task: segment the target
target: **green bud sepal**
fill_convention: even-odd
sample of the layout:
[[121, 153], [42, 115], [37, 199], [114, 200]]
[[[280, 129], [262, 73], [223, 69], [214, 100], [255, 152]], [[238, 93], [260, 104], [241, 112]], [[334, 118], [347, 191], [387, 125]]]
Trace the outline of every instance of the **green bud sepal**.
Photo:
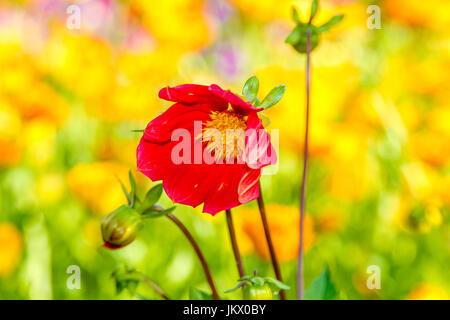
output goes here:
[[332, 27], [340, 23], [344, 17], [344, 15], [336, 15], [332, 17], [329, 21], [322, 25], [318, 27], [312, 24], [313, 21], [319, 9], [319, 0], [313, 0], [311, 8], [311, 12], [309, 20], [307, 23], [300, 21], [298, 13], [296, 8], [294, 6], [292, 14], [293, 19], [296, 24], [294, 28], [285, 40], [285, 43], [292, 45], [295, 50], [300, 53], [307, 53], [307, 36], [310, 31], [310, 42], [311, 46], [310, 50], [313, 51], [318, 45], [320, 41], [320, 37], [321, 33], [329, 31]]

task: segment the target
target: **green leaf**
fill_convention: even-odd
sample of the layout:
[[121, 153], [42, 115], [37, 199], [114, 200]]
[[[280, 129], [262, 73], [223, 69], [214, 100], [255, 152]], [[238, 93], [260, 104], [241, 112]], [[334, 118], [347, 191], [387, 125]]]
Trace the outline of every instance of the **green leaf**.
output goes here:
[[308, 289], [305, 290], [305, 296], [304, 296], [306, 300], [332, 300], [337, 298], [337, 293], [336, 289], [331, 281], [328, 269], [329, 268], [325, 267], [321, 275], [315, 279]]
[[160, 198], [163, 192], [163, 186], [162, 184], [158, 184], [150, 189], [147, 193], [143, 201], [142, 206], [142, 211], [148, 210], [149, 208], [155, 204]]
[[117, 177], [118, 180], [122, 188], [122, 190], [124, 193], [127, 199], [128, 205], [130, 205], [132, 200], [131, 197], [122, 181]]
[[264, 99], [259, 107], [262, 108], [267, 109], [278, 103], [282, 96], [283, 96], [285, 89], [286, 85], [281, 85], [272, 89], [269, 93]]
[[247, 281], [241, 281], [237, 286], [231, 289], [226, 290], [225, 293], [228, 293], [234, 291], [238, 289], [247, 283]]
[[265, 277], [264, 280], [270, 284], [271, 284], [278, 288], [279, 289], [288, 290], [291, 288], [282, 282], [273, 278], [269, 277]]
[[156, 208], [151, 208], [147, 211], [145, 211], [142, 215], [143, 218], [155, 218], [166, 215], [172, 212], [176, 207], [174, 206], [168, 209], [160, 210], [155, 207]]
[[131, 192], [130, 196], [131, 200], [130, 206], [133, 208], [135, 204], [136, 200], [136, 183], [131, 170], [129, 170], [129, 177], [131, 188]]
[[340, 14], [342, 15], [337, 15], [333, 16], [330, 20], [318, 28], [318, 31], [321, 32], [329, 31], [331, 27], [332, 27], [340, 23], [344, 17], [344, 15]]
[[189, 299], [192, 300], [212, 300], [212, 295], [204, 291], [194, 288], [190, 288], [189, 293]]
[[293, 45], [297, 44], [301, 39], [302, 35], [302, 29], [301, 25], [297, 25], [288, 36], [285, 40], [285, 43]]
[[265, 281], [264, 280], [263, 278], [259, 277], [253, 277], [250, 281], [256, 286], [263, 286]]
[[237, 280], [240, 281], [250, 280], [253, 276], [252, 276], [246, 275], [248, 276], [244, 276]]
[[292, 9], [292, 17], [295, 23], [296, 22], [297, 24], [301, 23], [299, 17], [297, 9], [294, 6]]
[[311, 8], [311, 13], [309, 21], [310, 24], [316, 15], [318, 11], [319, 5], [319, 1], [317, 0], [313, 0]]
[[131, 294], [134, 294], [138, 285], [142, 278], [142, 275], [138, 272], [128, 267], [121, 267], [112, 272], [112, 276], [115, 280], [116, 284], [116, 290], [117, 294], [121, 293], [123, 290], [128, 289]]
[[255, 76], [251, 76], [246, 82], [243, 88], [242, 94], [246, 97], [247, 100], [252, 103], [255, 101], [259, 88], [259, 81], [257, 77]]

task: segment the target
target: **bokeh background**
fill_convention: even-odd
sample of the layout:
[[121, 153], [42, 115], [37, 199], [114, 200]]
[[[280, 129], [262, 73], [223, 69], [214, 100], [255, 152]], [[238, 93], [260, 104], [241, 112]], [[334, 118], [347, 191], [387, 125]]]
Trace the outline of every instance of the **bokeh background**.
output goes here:
[[[100, 218], [126, 201], [115, 176], [126, 182], [128, 169], [136, 170], [135, 152], [141, 133], [134, 133], [170, 105], [156, 97], [161, 87], [183, 83], [218, 84], [239, 93], [245, 80], [255, 73], [259, 78], [262, 97], [276, 84], [288, 85], [281, 103], [266, 112], [271, 121], [269, 129], [280, 129], [279, 173], [261, 179], [276, 250], [282, 263], [283, 277], [292, 288], [287, 297], [295, 298], [296, 256], [298, 245], [298, 199], [304, 119], [305, 58], [283, 43], [292, 28], [291, 5], [297, 5], [304, 21], [309, 13], [310, 1], [260, 0], [122, 0], [60, 1], [56, 0], [0, 1], [0, 299], [133, 299], [126, 290], [117, 296], [111, 273], [118, 264], [130, 264], [161, 286], [172, 298], [187, 299], [190, 287], [208, 290], [199, 261], [179, 230], [166, 218], [150, 220], [134, 244], [112, 252], [101, 246]], [[307, 287], [327, 264], [340, 299], [448, 299], [450, 295], [450, 71], [450, 1], [393, 0], [375, 1], [322, 0], [316, 23], [324, 22], [334, 14], [345, 13], [344, 21], [324, 36], [318, 49], [313, 52], [311, 136], [311, 158], [307, 194], [305, 281]], [[174, 213], [189, 227], [206, 255], [220, 292], [236, 286], [237, 273], [222, 212], [214, 217], [180, 205]], [[255, 202], [233, 210], [247, 274], [256, 268], [261, 275], [273, 275]], [[381, 29], [368, 29], [366, 8], [372, 3], [381, 6]], [[72, 30], [66, 26], [68, 5], [77, 4], [81, 10], [81, 28]], [[366, 284], [370, 264], [381, 268], [381, 290], [369, 290]], [[66, 285], [70, 264], [81, 268], [81, 290], [69, 290]], [[153, 184], [142, 175], [135, 172], [141, 194]], [[159, 297], [142, 283], [137, 290], [151, 299]], [[160, 204], [168, 207], [172, 202], [165, 196]], [[225, 296], [239, 299], [239, 291]]]

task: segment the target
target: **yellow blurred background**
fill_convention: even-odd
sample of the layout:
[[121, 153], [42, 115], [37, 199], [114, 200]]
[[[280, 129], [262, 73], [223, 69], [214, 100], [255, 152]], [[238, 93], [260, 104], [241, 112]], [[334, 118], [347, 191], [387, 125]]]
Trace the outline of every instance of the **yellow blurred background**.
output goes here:
[[[258, 75], [262, 97], [275, 85], [286, 84], [286, 92], [280, 103], [266, 112], [271, 121], [268, 129], [280, 129], [279, 173], [261, 178], [270, 226], [286, 283], [292, 287], [287, 297], [295, 298], [296, 257], [298, 246], [298, 196], [303, 144], [305, 85], [305, 59], [283, 42], [293, 26], [290, 10], [294, 4], [306, 21], [311, 1], [252, 0], [91, 0], [81, 1], [35, 0], [1, 1], [0, 6], [0, 299], [132, 299], [126, 291], [117, 296], [110, 274], [117, 264], [131, 264], [161, 286], [172, 297], [185, 300], [191, 287], [208, 290], [199, 262], [181, 233], [166, 219], [150, 220], [136, 242], [121, 250], [109, 251], [101, 247], [100, 218], [126, 201], [116, 177], [125, 181], [129, 168], [133, 170], [143, 193], [152, 183], [136, 171], [135, 151], [141, 134], [131, 130], [140, 129], [170, 105], [156, 96], [161, 87], [185, 83], [216, 84], [239, 93], [247, 77]], [[320, 46], [312, 53], [311, 163], [308, 179], [307, 201], [305, 275], [306, 286], [328, 265], [340, 299], [449, 299], [450, 291], [450, 1], [391, 0], [367, 1], [345, 0], [322, 0], [316, 23], [326, 22], [333, 14], [345, 13], [343, 22], [322, 37]], [[189, 227], [205, 252], [220, 292], [235, 286], [237, 277], [223, 214], [212, 217], [197, 210], [179, 205], [174, 213]], [[248, 274], [255, 268], [260, 274], [272, 276], [264, 235], [255, 203], [250, 203], [234, 210], [239, 242]], [[70, 290], [66, 284], [69, 265], [79, 265], [81, 272], [81, 289]], [[378, 265], [381, 271], [381, 289], [367, 289], [367, 266]], [[378, 5], [381, 10], [381, 29], [369, 29], [367, 6]], [[156, 294], [143, 286], [138, 289], [156, 299]], [[79, 11], [80, 27], [73, 23]], [[166, 196], [161, 204], [171, 205]], [[238, 292], [227, 296], [238, 299]]]

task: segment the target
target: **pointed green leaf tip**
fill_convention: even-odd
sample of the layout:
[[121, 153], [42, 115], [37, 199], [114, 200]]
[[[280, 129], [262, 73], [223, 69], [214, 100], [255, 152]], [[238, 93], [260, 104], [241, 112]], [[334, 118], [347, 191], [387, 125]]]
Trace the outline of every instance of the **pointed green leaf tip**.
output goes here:
[[318, 28], [319, 32], [322, 32], [329, 31], [331, 27], [332, 27], [338, 24], [343, 20], [344, 16], [344, 15], [340, 14], [342, 15], [337, 15], [333, 16], [330, 20]]
[[294, 45], [299, 42], [302, 37], [302, 29], [301, 25], [297, 25], [288, 36], [285, 40], [285, 43], [289, 44]]
[[264, 278], [265, 282], [266, 282], [274, 286], [278, 289], [283, 290], [288, 290], [291, 288], [282, 282], [273, 278], [269, 277], [266, 277]]
[[286, 85], [279, 85], [271, 90], [258, 107], [262, 108], [267, 109], [278, 103], [282, 96], [283, 96], [285, 89]]
[[296, 22], [298, 25], [300, 22], [300, 21], [297, 9], [294, 6], [292, 9], [292, 17], [295, 23]]
[[305, 290], [305, 300], [332, 300], [337, 298], [337, 293], [336, 289], [331, 281], [330, 275], [327, 267], [326, 266], [320, 276], [315, 279], [308, 289]]
[[231, 289], [229, 289], [223, 292], [225, 293], [229, 293], [234, 291], [245, 285], [248, 281], [244, 280], [246, 281], [241, 281], [237, 286]]
[[150, 189], [147, 193], [142, 204], [141, 211], [143, 212], [151, 208], [160, 198], [162, 194], [163, 190], [163, 186], [162, 184], [158, 184]]
[[311, 13], [309, 22], [310, 24], [316, 15], [318, 11], [319, 5], [319, 1], [317, 0], [313, 0], [311, 8]]
[[259, 89], [259, 81], [257, 77], [255, 76], [251, 76], [246, 82], [243, 88], [242, 94], [246, 97], [247, 100], [253, 104], [253, 103], [256, 99], [257, 94]]
[[130, 196], [131, 200], [130, 207], [134, 207], [136, 200], [136, 183], [131, 170], [129, 170], [129, 177], [131, 188], [131, 192]]
[[116, 176], [116, 177], [119, 182], [121, 186], [122, 190], [124, 193], [127, 199], [128, 205], [131, 205], [132, 200], [131, 197], [122, 181], [121, 181], [119, 177]]

